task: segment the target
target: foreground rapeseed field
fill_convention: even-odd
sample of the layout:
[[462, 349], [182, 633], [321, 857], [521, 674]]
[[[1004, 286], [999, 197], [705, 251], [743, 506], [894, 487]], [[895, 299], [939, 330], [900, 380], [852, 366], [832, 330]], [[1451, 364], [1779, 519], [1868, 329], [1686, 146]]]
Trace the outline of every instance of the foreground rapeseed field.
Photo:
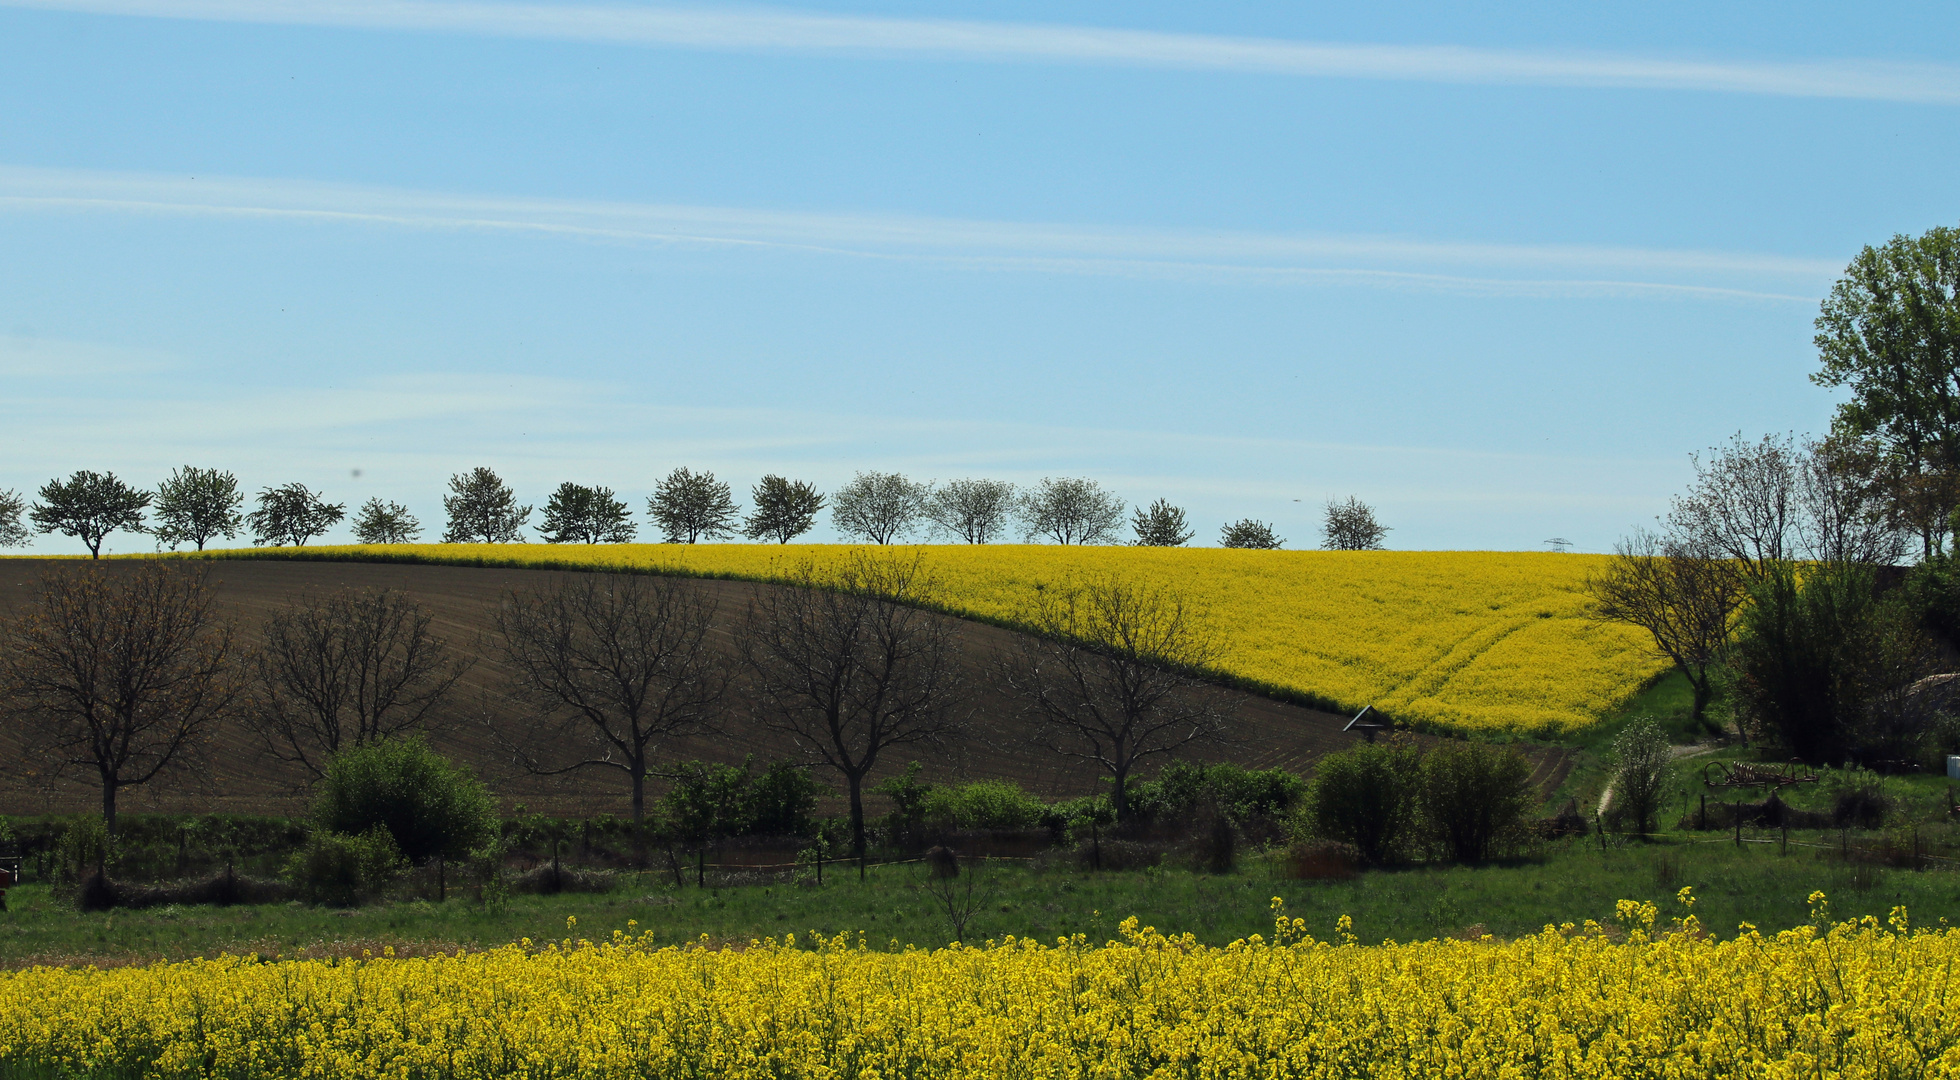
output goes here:
[[1939, 1077], [1960, 1074], [1960, 995], [1950, 995], [1960, 930], [1910, 931], [1901, 908], [1888, 926], [1871, 919], [1762, 935], [1751, 929], [1717, 943], [1688, 916], [1657, 932], [1655, 906], [1621, 901], [1622, 927], [1553, 927], [1517, 941], [1446, 940], [1374, 946], [1314, 941], [1276, 905], [1275, 935], [1216, 948], [1124, 923], [1122, 940], [1095, 947], [1079, 937], [1049, 945], [1017, 941], [892, 952], [845, 940], [751, 942], [745, 947], [655, 948], [619, 932], [602, 944], [576, 940], [446, 956], [335, 961], [233, 958], [111, 970], [41, 968], [0, 975], [0, 1068], [161, 1077], [297, 1078], [804, 1077], [1008, 1080], [1019, 1077]]
[[[1551, 553], [1255, 551], [1203, 548], [1065, 547], [1041, 545], [933, 546], [894, 548], [899, 553], [919, 552], [939, 582], [947, 609], [1011, 625], [1042, 585], [1112, 571], [1173, 586], [1197, 607], [1225, 646], [1221, 672], [1250, 684], [1352, 711], [1369, 704], [1405, 723], [1456, 730], [1506, 730], [1552, 735], [1582, 729], [1637, 691], [1662, 668], [1635, 630], [1588, 623], [1581, 585], [1603, 556]], [[801, 562], [832, 563], [857, 548], [841, 545], [418, 545], [284, 549], [213, 553], [227, 556], [386, 559], [506, 566], [621, 566], [697, 575], [766, 580], [783, 578]]]

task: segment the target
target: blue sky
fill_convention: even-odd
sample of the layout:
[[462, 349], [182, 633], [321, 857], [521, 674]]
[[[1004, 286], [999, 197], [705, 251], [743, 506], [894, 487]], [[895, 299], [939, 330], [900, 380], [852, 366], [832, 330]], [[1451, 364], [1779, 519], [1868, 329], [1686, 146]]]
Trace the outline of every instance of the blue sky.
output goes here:
[[[1925, 5], [1757, 5], [871, 4], [786, 7], [515, 4], [443, 0], [0, 0], [0, 487], [27, 491], [77, 468], [108, 469], [147, 486], [181, 463], [231, 468], [249, 489], [299, 479], [344, 502], [397, 498], [434, 525], [449, 474], [489, 464], [539, 505], [559, 480], [610, 485], [636, 503], [675, 465], [711, 469], [743, 491], [766, 471], [836, 486], [863, 468], [930, 478], [1092, 475], [1135, 504], [1163, 496], [1188, 507], [1204, 542], [1241, 515], [1274, 522], [1292, 546], [1313, 546], [1324, 500], [1355, 494], [1379, 507], [1393, 547], [1535, 549], [1555, 535], [1597, 551], [1665, 508], [1694, 451], [1740, 432], [1822, 430], [1834, 400], [1807, 382], [1815, 305], [1860, 245], [1954, 221], [1960, 109], [1960, 21], [1928, 22]], [[55, 536], [32, 550], [81, 551]]]

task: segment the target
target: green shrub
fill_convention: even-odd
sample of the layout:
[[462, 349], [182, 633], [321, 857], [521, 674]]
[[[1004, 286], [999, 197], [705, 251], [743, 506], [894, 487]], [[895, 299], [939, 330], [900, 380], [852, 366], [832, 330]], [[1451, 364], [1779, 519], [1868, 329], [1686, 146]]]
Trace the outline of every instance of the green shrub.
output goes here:
[[1379, 865], [1399, 856], [1409, 845], [1418, 822], [1417, 803], [1422, 757], [1412, 742], [1400, 739], [1366, 744], [1322, 757], [1301, 803], [1301, 824], [1314, 836], [1350, 846], [1364, 862]]
[[287, 877], [304, 898], [314, 903], [347, 907], [375, 895], [399, 874], [405, 859], [389, 830], [378, 825], [358, 836], [317, 829], [287, 864]]
[[1430, 835], [1450, 857], [1462, 863], [1479, 863], [1491, 857], [1504, 842], [1520, 834], [1523, 824], [1538, 798], [1530, 783], [1532, 764], [1517, 751], [1483, 743], [1447, 741], [1423, 755], [1420, 782], [1420, 802]]
[[364, 835], [376, 827], [386, 829], [406, 858], [418, 864], [436, 857], [459, 861], [497, 834], [498, 820], [488, 791], [472, 774], [432, 751], [420, 737], [374, 742], [342, 752], [331, 760], [314, 806], [314, 820], [319, 829], [350, 836]]
[[1042, 824], [1048, 812], [1047, 804], [1010, 781], [986, 780], [961, 785], [936, 787], [926, 795], [922, 811], [926, 822], [934, 828], [949, 830], [1023, 830], [1035, 828]]
[[1134, 786], [1131, 798], [1133, 811], [1155, 821], [1192, 821], [1218, 813], [1237, 825], [1260, 819], [1279, 820], [1287, 816], [1303, 798], [1307, 785], [1301, 778], [1283, 769], [1249, 770], [1230, 764], [1201, 765], [1175, 760], [1162, 769], [1156, 781]]
[[62, 834], [57, 846], [56, 878], [59, 885], [76, 885], [105, 867], [113, 856], [114, 841], [102, 817], [86, 813], [74, 819]]

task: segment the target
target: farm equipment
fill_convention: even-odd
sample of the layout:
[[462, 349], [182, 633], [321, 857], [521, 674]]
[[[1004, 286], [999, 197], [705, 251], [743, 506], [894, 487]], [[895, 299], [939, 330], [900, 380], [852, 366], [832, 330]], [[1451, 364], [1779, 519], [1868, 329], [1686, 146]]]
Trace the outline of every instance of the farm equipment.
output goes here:
[[1814, 770], [1795, 762], [1785, 764], [1717, 761], [1704, 766], [1702, 773], [1703, 783], [1710, 788], [1736, 788], [1769, 787], [1777, 789], [1796, 784], [1817, 782], [1818, 776]]

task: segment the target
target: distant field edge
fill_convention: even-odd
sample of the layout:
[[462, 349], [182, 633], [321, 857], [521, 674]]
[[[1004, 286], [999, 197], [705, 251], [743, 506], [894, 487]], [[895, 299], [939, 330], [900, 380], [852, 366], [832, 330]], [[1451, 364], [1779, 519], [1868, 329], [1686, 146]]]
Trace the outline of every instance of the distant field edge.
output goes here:
[[[1045, 583], [1112, 569], [1170, 580], [1199, 604], [1233, 652], [1227, 662], [1191, 671], [1207, 681], [1289, 704], [1350, 716], [1368, 705], [1400, 727], [1423, 733], [1563, 743], [1597, 726], [1664, 675], [1623, 638], [1583, 643], [1599, 631], [1580, 616], [1579, 580], [1593, 557], [1526, 552], [1338, 552], [1026, 545], [660, 544], [548, 546], [416, 544], [227, 549], [118, 555], [113, 558], [336, 562], [571, 572], [612, 572], [788, 585], [804, 563], [822, 564], [852, 551], [919, 552], [943, 574], [944, 598], [921, 607], [1011, 631], [1031, 633], [1023, 602]], [[1311, 636], [1312, 663], [1273, 657]], [[1496, 643], [1509, 650], [1496, 664], [1481, 655]], [[1298, 589], [1308, 584], [1318, 601], [1302, 606]], [[1411, 651], [1405, 631], [1429, 635]], [[1382, 604], [1382, 585], [1401, 592]], [[1427, 658], [1394, 664], [1427, 648]], [[1356, 651], [1352, 639], [1377, 643]], [[1503, 639], [1521, 631], [1516, 648]], [[1590, 688], [1568, 691], [1575, 678]]]

